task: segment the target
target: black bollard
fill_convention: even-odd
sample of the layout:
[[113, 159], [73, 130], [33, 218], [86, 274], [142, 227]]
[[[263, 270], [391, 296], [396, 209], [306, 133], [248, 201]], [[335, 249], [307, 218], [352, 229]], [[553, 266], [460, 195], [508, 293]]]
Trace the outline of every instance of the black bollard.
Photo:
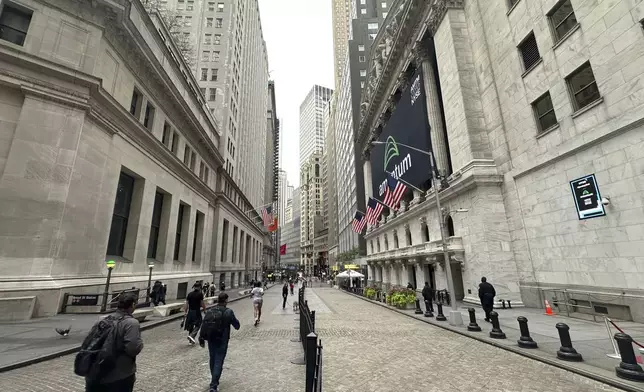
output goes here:
[[501, 302], [502, 300], [502, 308], [505, 309], [506, 309], [506, 301], [502, 299]]
[[578, 362], [583, 361], [582, 355], [573, 348], [569, 332], [569, 326], [564, 323], [557, 323], [556, 326], [559, 334], [561, 346], [557, 353], [557, 358], [564, 360]]
[[434, 317], [433, 310], [433, 308], [430, 301], [424, 300], [425, 304], [426, 310], [424, 314], [424, 317]]
[[436, 320], [439, 321], [446, 321], [447, 319], [444, 315], [443, 313], [442, 304], [440, 303], [437, 304], [438, 308], [438, 313], [436, 316]]
[[622, 333], [617, 333], [614, 337], [617, 342], [621, 357], [620, 365], [615, 368], [617, 376], [624, 379], [635, 381], [644, 381], [644, 372], [641, 366], [637, 364], [636, 358], [633, 347], [633, 341], [630, 335]]
[[387, 297], [385, 293], [383, 293], [382, 300], [382, 302], [386, 304], [386, 299]]
[[512, 309], [511, 305], [511, 301], [509, 300], [507, 301], [508, 305], [508, 309]]
[[505, 333], [501, 330], [500, 325], [498, 318], [498, 313], [494, 311], [490, 312], [490, 317], [492, 325], [492, 330], [489, 334], [490, 338], [501, 339], [506, 339], [506, 337]]
[[420, 302], [419, 299], [416, 299], [415, 302], [416, 307], [415, 312], [415, 314], [421, 314], [423, 313], [420, 306]]
[[474, 308], [469, 308], [468, 310], [470, 322], [467, 328], [469, 332], [470, 331], [478, 332], [481, 331], [481, 327], [478, 325], [476, 321], [475, 310]]
[[517, 342], [520, 347], [525, 348], [529, 348], [533, 349], [538, 347], [537, 343], [531, 338], [528, 326], [528, 321], [526, 317], [521, 316], [516, 319], [518, 320], [521, 335], [520, 338]]

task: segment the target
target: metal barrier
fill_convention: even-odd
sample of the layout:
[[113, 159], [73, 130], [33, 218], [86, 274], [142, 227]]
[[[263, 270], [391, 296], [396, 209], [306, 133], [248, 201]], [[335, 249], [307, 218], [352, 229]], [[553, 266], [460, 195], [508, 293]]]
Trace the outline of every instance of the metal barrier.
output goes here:
[[[586, 314], [593, 317], [594, 322], [598, 322], [598, 317], [603, 321], [609, 310], [603, 305], [608, 302], [613, 302], [622, 298], [621, 295], [605, 293], [596, 293], [580, 291], [576, 291], [565, 289], [545, 289], [542, 291], [545, 299], [549, 300], [555, 312], [561, 314], [563, 311], [569, 317], [584, 318], [574, 314]], [[604, 297], [603, 300], [596, 297]], [[597, 311], [603, 307], [603, 311]], [[614, 297], [614, 299], [607, 299], [610, 297]]]
[[299, 318], [299, 333], [304, 353], [305, 375], [305, 392], [322, 392], [322, 346], [315, 332], [315, 311], [311, 311], [308, 305], [308, 301], [304, 299], [305, 286], [298, 290]]

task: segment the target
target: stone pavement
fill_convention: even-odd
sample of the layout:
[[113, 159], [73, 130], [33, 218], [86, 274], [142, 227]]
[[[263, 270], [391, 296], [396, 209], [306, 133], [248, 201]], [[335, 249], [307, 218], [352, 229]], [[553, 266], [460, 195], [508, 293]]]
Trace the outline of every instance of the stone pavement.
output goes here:
[[[221, 392], [265, 391], [272, 392], [301, 391], [304, 384], [304, 367], [290, 364], [290, 360], [302, 354], [301, 344], [288, 341], [296, 335], [293, 313], [272, 311], [281, 300], [281, 288], [277, 286], [268, 290], [264, 298], [264, 313], [259, 327], [253, 327], [253, 316], [252, 301], [244, 299], [230, 304], [242, 325], [239, 331], [233, 330], [220, 386]], [[203, 349], [198, 346], [190, 346], [178, 320], [143, 332], [144, 349], [137, 359], [137, 381], [134, 390], [138, 392], [207, 392], [210, 379], [207, 348]], [[52, 391], [77, 392], [85, 391], [83, 379], [74, 375], [72, 368], [74, 356], [70, 355], [0, 374], [0, 391], [5, 392], [31, 391], [36, 392]]]
[[[0, 368], [21, 362], [33, 360], [40, 357], [75, 348], [79, 346], [91, 328], [100, 316], [96, 314], [61, 314], [51, 317], [33, 319], [28, 321], [8, 323], [0, 323]], [[71, 326], [70, 334], [66, 338], [62, 338], [55, 332], [55, 328], [66, 328]], [[155, 316], [148, 316], [142, 325], [163, 320], [163, 317]], [[241, 288], [227, 291], [231, 299], [240, 297]], [[175, 303], [179, 301], [171, 301], [168, 303]]]
[[433, 392], [473, 392], [482, 391], [505, 392], [595, 392], [619, 391], [612, 387], [560, 369], [524, 357], [416, 320], [334, 289], [324, 288], [312, 288], [307, 295], [310, 302], [313, 295], [317, 295], [332, 312], [316, 314], [316, 328], [324, 348], [323, 360], [324, 390], [340, 392]]

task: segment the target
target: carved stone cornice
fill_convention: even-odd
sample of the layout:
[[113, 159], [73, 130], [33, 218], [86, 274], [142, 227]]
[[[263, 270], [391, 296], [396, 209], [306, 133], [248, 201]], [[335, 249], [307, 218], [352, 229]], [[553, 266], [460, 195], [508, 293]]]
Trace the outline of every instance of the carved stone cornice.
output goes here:
[[427, 27], [430, 34], [434, 36], [440, 25], [448, 10], [449, 9], [464, 9], [464, 0], [439, 0], [434, 2], [429, 19], [427, 23]]

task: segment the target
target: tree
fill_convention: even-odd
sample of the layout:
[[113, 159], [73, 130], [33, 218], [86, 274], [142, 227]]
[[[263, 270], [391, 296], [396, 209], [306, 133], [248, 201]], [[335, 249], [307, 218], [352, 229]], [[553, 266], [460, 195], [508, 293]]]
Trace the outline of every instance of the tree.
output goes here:
[[180, 18], [179, 13], [173, 10], [168, 10], [165, 5], [159, 0], [142, 0], [142, 4], [148, 13], [156, 12], [164, 22], [174, 42], [181, 54], [184, 60], [191, 69], [195, 65], [196, 59], [194, 47], [190, 39], [190, 35], [185, 32], [186, 27], [188, 27], [183, 18]]

